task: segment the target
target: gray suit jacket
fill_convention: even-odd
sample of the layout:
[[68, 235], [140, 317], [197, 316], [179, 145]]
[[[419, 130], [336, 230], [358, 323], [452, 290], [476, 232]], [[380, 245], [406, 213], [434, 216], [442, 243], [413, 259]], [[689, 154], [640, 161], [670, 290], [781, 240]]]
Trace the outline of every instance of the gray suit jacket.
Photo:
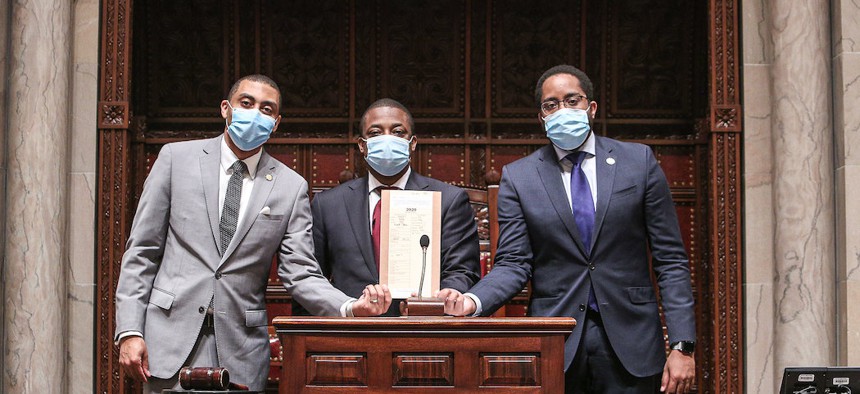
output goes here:
[[[528, 311], [532, 316], [568, 316], [584, 322], [589, 289], [593, 286], [609, 341], [625, 368], [635, 376], [650, 376], [661, 372], [665, 362], [664, 342], [657, 297], [651, 281], [652, 270], [657, 280], [670, 341], [695, 340], [695, 319], [689, 265], [667, 181], [650, 148], [644, 145], [596, 137], [597, 206], [590, 254], [583, 244], [562, 183], [557, 156], [552, 146], [548, 145], [504, 168], [500, 185], [498, 206], [500, 235], [495, 263], [490, 273], [470, 290], [481, 300], [484, 314], [493, 313], [532, 279], [532, 295]], [[578, 325], [565, 344], [565, 369], [569, 366], [579, 344], [583, 325]]]
[[[249, 385], [252, 390], [263, 390], [268, 372], [269, 354], [265, 297], [266, 284], [274, 256], [278, 257], [278, 273], [288, 291], [314, 314], [339, 315], [341, 305], [350, 298], [331, 286], [321, 273], [313, 254], [312, 221], [305, 179], [264, 152], [260, 158], [253, 189], [244, 216], [223, 256], [219, 255], [219, 180], [220, 146], [223, 135], [212, 139], [167, 144], [163, 147], [145, 183], [123, 259], [116, 297], [116, 335], [131, 330], [142, 332], [149, 352], [150, 372], [157, 378], [170, 378], [182, 367], [198, 337], [208, 304], [214, 295], [215, 332], [220, 365], [229, 369], [232, 381]], [[260, 213], [267, 206], [268, 214]]]

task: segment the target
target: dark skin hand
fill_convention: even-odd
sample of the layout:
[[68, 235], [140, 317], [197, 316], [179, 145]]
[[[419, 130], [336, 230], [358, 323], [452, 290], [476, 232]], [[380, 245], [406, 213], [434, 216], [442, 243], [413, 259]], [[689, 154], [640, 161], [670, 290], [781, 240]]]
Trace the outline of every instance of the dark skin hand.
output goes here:
[[692, 388], [695, 378], [695, 361], [693, 355], [686, 354], [677, 350], [672, 350], [669, 355], [664, 368], [661, 385], [661, 392], [676, 394], [688, 393]]

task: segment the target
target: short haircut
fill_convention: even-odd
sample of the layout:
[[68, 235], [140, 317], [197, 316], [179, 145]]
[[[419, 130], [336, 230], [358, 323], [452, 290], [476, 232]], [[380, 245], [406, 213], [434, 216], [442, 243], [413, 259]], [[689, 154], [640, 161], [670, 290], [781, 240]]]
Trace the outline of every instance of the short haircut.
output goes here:
[[374, 102], [365, 110], [360, 119], [359, 126], [359, 134], [363, 135], [365, 127], [365, 122], [368, 112], [374, 109], [383, 107], [390, 108], [395, 108], [403, 111], [406, 115], [410, 134], [414, 135], [414, 121], [411, 113], [402, 103], [390, 98], [383, 98]]
[[279, 88], [277, 84], [270, 78], [264, 75], [258, 74], [253, 74], [242, 77], [235, 82], [230, 89], [227, 96], [228, 101], [235, 95], [242, 81], [248, 81], [262, 83], [271, 87], [275, 89], [278, 93], [278, 105], [280, 108], [281, 102], [281, 93]]
[[580, 85], [588, 99], [589, 100], [594, 101], [593, 92], [593, 84], [589, 77], [581, 70], [571, 65], [561, 64], [553, 67], [544, 72], [538, 80], [535, 91], [535, 98], [538, 109], [541, 106], [542, 90], [543, 85], [548, 78], [558, 74], [568, 74], [576, 77], [579, 81]]

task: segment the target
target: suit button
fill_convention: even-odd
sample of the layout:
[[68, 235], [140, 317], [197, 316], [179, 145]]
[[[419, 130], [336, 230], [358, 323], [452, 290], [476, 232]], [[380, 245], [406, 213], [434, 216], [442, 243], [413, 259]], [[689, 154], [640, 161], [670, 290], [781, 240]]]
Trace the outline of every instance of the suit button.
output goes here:
[[585, 311], [586, 307], [586, 305], [584, 304], [580, 304], [579, 306], [579, 310], [581, 311]]
[[198, 312], [201, 314], [203, 314], [206, 310], [207, 309], [202, 306], [200, 308], [199, 306]]
[[215, 277], [217, 279], [221, 279], [222, 275], [222, 273], [220, 272], [216, 272]]
[[589, 263], [589, 269], [593, 271], [594, 269], [595, 271], [595, 266], [592, 262], [590, 265]]

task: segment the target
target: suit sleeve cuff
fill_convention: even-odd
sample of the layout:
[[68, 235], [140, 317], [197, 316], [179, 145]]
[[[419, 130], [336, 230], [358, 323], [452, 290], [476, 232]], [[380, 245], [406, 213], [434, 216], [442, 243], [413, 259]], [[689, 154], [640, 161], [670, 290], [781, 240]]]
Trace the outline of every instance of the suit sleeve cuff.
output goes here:
[[476, 317], [481, 316], [482, 310], [482, 304], [479, 298], [475, 295], [471, 293], [465, 293], [464, 296], [468, 297], [473, 300], [476, 306], [476, 310], [475, 311], [471, 316], [472, 317]]
[[355, 317], [352, 309], [353, 305], [356, 300], [357, 299], [351, 298], [342, 304], [340, 308], [340, 313], [341, 317]]
[[125, 331], [119, 334], [115, 342], [115, 346], [119, 346], [122, 340], [123, 339], [127, 337], [134, 336], [143, 337], [142, 333], [138, 331], [131, 330], [129, 331]]

